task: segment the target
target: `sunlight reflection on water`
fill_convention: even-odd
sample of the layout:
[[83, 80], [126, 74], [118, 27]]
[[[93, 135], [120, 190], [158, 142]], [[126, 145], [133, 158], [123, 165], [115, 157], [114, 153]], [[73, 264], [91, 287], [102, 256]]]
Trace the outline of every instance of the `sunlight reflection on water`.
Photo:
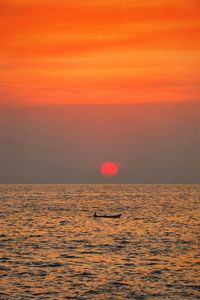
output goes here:
[[[200, 185], [0, 185], [0, 299], [128, 299], [179, 299], [198, 298], [200, 294], [199, 280], [200, 276], [199, 226], [200, 214]], [[100, 213], [122, 213], [122, 217], [118, 219], [95, 219], [91, 217], [94, 210]]]

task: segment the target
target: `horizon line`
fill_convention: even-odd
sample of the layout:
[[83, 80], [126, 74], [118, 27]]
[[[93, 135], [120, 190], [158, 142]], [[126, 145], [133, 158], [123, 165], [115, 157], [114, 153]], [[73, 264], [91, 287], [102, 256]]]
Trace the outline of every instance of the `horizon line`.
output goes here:
[[35, 103], [12, 103], [10, 104], [0, 103], [0, 107], [7, 108], [19, 108], [23, 107], [30, 108], [35, 108], [42, 107], [40, 108], [47, 107], [74, 107], [79, 106], [83, 107], [88, 106], [100, 106], [98, 107], [107, 106], [126, 106], [153, 105], [164, 105], [169, 104], [173, 105], [190, 104], [199, 104], [200, 100], [196, 100], [172, 101], [168, 100], [170, 101], [157, 101], [145, 102], [125, 103], [57, 103], [41, 103], [43, 104], [38, 103], [34, 104]]

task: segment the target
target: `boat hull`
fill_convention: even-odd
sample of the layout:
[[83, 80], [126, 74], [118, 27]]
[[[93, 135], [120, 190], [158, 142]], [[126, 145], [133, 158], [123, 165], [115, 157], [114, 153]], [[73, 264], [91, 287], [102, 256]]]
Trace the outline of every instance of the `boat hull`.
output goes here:
[[116, 218], [114, 219], [119, 218], [121, 217], [121, 214], [117, 214], [119, 215], [93, 215], [94, 218]]

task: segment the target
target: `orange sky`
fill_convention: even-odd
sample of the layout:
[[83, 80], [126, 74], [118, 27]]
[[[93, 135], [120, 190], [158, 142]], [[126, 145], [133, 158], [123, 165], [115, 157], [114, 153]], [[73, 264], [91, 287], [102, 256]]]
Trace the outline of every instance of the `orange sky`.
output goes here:
[[1, 38], [0, 57], [0, 104], [85, 104], [154, 102], [171, 101], [200, 101], [200, 91], [199, 87], [200, 75], [200, 2], [195, 0], [74, 0], [0, 0], [0, 34]]

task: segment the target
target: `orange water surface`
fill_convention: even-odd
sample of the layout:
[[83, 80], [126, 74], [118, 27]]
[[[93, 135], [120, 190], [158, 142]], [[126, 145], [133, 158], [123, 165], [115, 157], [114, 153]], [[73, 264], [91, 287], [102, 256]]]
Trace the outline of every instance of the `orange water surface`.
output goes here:
[[[0, 185], [0, 299], [133, 299], [198, 299], [200, 290], [199, 280], [200, 276], [199, 224], [200, 216], [200, 185]], [[94, 210], [100, 213], [122, 213], [122, 217], [118, 219], [95, 219], [91, 217]]]

